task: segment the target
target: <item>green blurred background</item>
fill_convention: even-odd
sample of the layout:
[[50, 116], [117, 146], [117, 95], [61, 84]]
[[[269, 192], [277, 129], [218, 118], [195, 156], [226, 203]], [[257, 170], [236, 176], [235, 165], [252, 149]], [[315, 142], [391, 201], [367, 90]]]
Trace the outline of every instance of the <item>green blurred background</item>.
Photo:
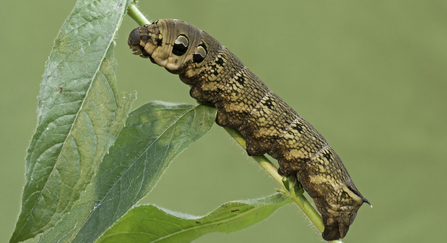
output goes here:
[[[140, 1], [139, 7], [150, 19], [169, 18], [182, 19], [208, 32], [231, 50], [273, 90], [323, 134], [343, 160], [360, 192], [371, 201], [374, 207], [362, 207], [344, 242], [442, 242], [447, 216], [446, 172], [447, 76], [447, 0], [421, 1], [238, 1]], [[0, 242], [6, 242], [12, 233], [20, 207], [25, 168], [24, 161], [26, 150], [36, 125], [36, 107], [44, 66], [59, 29], [75, 4], [75, 0], [57, 1], [3, 1], [0, 9], [1, 27], [0, 150], [1, 157], [0, 184]], [[220, 127], [214, 126], [210, 132], [175, 160], [151, 194], [141, 203], [153, 203], [171, 210], [202, 216], [227, 201], [260, 197], [274, 193], [278, 186], [240, 149]], [[119, 63], [117, 74], [120, 89], [127, 91], [138, 90], [138, 98], [133, 107], [137, 107], [150, 100], [193, 103], [188, 86], [181, 83], [177, 77], [143, 59], [132, 55], [126, 43], [128, 34], [137, 24], [127, 16], [117, 38], [116, 56]], [[322, 242], [316, 230], [309, 227], [309, 222], [295, 205], [287, 205], [263, 222], [241, 231], [229, 234], [215, 233], [200, 238], [195, 242]]]

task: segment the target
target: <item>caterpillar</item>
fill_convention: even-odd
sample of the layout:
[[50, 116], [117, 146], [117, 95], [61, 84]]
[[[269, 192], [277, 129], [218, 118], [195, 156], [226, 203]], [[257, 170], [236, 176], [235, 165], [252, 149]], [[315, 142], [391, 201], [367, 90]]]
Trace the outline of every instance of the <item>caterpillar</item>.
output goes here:
[[213, 103], [217, 109], [216, 123], [221, 126], [235, 128], [245, 137], [247, 150], [249, 156], [268, 154], [279, 161], [278, 173], [284, 176], [296, 176], [306, 192], [312, 197], [318, 210], [321, 214], [325, 228], [322, 237], [326, 240], [336, 240], [344, 237], [355, 218], [358, 210], [363, 203], [371, 203], [363, 197], [354, 184], [340, 158], [321, 135], [278, 96], [274, 93], [231, 52], [207, 33], [181, 20], [169, 19], [162, 19], [135, 29], [129, 35], [128, 44], [135, 55], [150, 59], [154, 63], [179, 76], [182, 82], [191, 86], [190, 95], [197, 100]]

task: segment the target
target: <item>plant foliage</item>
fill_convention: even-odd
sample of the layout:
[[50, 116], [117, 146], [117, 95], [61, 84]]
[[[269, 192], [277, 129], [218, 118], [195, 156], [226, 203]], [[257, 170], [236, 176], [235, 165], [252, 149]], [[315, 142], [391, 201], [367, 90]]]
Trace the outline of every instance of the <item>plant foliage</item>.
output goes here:
[[[277, 194], [261, 199], [227, 203], [207, 216], [192, 218], [151, 205], [130, 209], [151, 191], [171, 161], [185, 149], [209, 130], [214, 121], [216, 109], [202, 105], [173, 104], [159, 101], [150, 102], [130, 112], [136, 94], [119, 91], [115, 74], [117, 62], [114, 56], [115, 38], [131, 0], [119, 0], [95, 1], [89, 0], [79, 0], [66, 20], [54, 42], [54, 46], [46, 65], [40, 92], [37, 111], [37, 127], [28, 150], [26, 161], [26, 182], [22, 199], [22, 209], [10, 242], [19, 242], [41, 235], [40, 242], [94, 242], [102, 236], [100, 242], [119, 242], [123, 240], [124, 234], [112, 236], [113, 232], [122, 232], [131, 229], [134, 234], [126, 234], [131, 238], [139, 233], [158, 231], [162, 228], [166, 235], [159, 235], [173, 241], [188, 241], [212, 231], [229, 232], [241, 229], [264, 219], [279, 207], [291, 201]], [[177, 228], [171, 228], [166, 222], [174, 223]], [[189, 230], [179, 232], [180, 227]], [[146, 243], [152, 241], [143, 237]]]

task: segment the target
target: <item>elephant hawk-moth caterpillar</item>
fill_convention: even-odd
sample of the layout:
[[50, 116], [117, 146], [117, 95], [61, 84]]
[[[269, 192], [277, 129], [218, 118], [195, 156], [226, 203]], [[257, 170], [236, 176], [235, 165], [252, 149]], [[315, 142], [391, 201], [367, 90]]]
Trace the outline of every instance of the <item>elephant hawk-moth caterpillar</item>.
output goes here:
[[195, 99], [213, 103], [218, 110], [216, 121], [218, 125], [237, 129], [246, 139], [247, 152], [250, 156], [268, 154], [279, 161], [279, 174], [286, 176], [295, 175], [304, 188], [313, 199], [326, 227], [322, 235], [325, 240], [336, 240], [344, 237], [355, 218], [358, 210], [364, 202], [369, 203], [356, 188], [341, 160], [321, 135], [278, 96], [274, 93], [232, 53], [207, 33], [183, 21], [171, 19], [163, 19], [133, 30], [129, 36], [128, 43], [134, 54], [146, 58], [179, 76], [184, 83], [191, 85], [190, 95]]

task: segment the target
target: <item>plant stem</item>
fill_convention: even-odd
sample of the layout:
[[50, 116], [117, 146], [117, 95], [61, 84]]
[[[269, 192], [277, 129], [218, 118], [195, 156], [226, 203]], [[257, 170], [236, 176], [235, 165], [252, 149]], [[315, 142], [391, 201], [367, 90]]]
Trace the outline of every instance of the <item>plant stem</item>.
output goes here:
[[130, 4], [127, 10], [128, 10], [127, 14], [133, 19], [137, 22], [138, 25], [142, 26], [146, 24], [150, 24], [151, 22], [148, 20], [146, 18], [139, 10], [136, 6], [136, 3], [134, 2]]
[[[320, 215], [309, 202], [303, 194], [299, 195], [295, 195], [293, 192], [288, 195], [290, 199], [298, 205], [298, 206], [321, 233], [324, 231], [324, 226]], [[285, 191], [289, 191], [285, 186], [283, 182], [283, 177], [278, 174], [276, 166], [271, 162], [270, 163], [269, 159], [262, 155], [263, 156], [251, 156]], [[232, 128], [224, 127], [224, 128], [237, 143], [246, 151], [246, 143], [245, 139], [237, 130]], [[336, 241], [329, 241], [332, 242], [342, 243], [341, 239]]]

